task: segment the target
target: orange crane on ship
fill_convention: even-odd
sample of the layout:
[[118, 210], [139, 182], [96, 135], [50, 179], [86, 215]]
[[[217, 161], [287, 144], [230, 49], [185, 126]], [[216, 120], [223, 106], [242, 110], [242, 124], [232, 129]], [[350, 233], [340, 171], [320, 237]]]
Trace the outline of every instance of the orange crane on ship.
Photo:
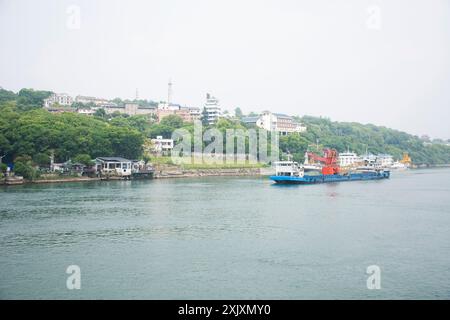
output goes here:
[[404, 151], [402, 160], [400, 160], [400, 163], [402, 163], [408, 166], [410, 166], [412, 162], [412, 161], [408, 153]]
[[316, 154], [311, 152], [307, 152], [308, 157], [316, 161], [322, 162], [324, 165], [322, 168], [322, 174], [324, 175], [328, 175], [339, 174], [340, 170], [340, 168], [338, 164], [338, 153], [335, 149], [331, 149], [327, 148], [323, 150], [324, 154], [324, 156], [320, 156]]

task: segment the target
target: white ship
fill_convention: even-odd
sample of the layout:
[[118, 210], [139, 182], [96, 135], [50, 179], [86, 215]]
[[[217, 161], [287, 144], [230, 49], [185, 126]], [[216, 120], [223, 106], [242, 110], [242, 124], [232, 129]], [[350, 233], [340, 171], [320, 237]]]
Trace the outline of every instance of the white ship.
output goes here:
[[399, 161], [395, 161], [391, 166], [390, 169], [395, 170], [404, 170], [408, 169], [408, 166], [406, 164]]
[[305, 152], [304, 161], [302, 167], [305, 173], [306, 172], [317, 172], [321, 173], [322, 167], [321, 165], [315, 164], [310, 164], [309, 161], [308, 152]]

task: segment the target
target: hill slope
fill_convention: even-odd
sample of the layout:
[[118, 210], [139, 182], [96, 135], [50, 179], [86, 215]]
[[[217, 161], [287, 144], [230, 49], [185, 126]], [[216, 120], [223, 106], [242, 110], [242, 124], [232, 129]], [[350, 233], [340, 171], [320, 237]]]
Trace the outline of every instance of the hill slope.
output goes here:
[[340, 153], [349, 149], [363, 155], [367, 149], [370, 154], [387, 153], [393, 155], [397, 160], [402, 157], [403, 152], [408, 152], [415, 164], [450, 164], [450, 147], [445, 145], [435, 144], [427, 145], [418, 137], [407, 133], [396, 130], [370, 124], [366, 125], [353, 122], [336, 122], [329, 119], [307, 116], [296, 119], [305, 124], [308, 128], [307, 132], [303, 133], [299, 136], [292, 135], [280, 138], [280, 148], [285, 152], [290, 151], [297, 160], [303, 160], [303, 155], [307, 148], [313, 151], [318, 140], [319, 144], [319, 148], [324, 147], [336, 148]]

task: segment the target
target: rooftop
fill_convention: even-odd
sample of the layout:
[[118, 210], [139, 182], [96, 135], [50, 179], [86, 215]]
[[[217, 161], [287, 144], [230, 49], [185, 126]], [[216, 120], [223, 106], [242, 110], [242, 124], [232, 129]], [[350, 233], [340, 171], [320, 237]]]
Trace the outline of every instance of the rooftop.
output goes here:
[[291, 116], [284, 114], [278, 113], [274, 113], [272, 114], [278, 117], [289, 118], [293, 118]]
[[255, 116], [251, 117], [244, 117], [242, 118], [242, 122], [249, 123], [256, 122], [259, 118], [259, 116]]
[[101, 160], [99, 161], [116, 162], [128, 162], [132, 161], [121, 157], [98, 157], [95, 159]]

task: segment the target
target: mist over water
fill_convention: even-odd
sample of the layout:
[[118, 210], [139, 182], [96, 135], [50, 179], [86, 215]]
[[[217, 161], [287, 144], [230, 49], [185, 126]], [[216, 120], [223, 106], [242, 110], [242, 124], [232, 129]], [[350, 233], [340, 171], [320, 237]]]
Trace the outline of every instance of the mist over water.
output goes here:
[[[74, 299], [100, 298], [185, 299], [301, 299], [311, 298], [334, 299], [393, 299], [450, 299], [450, 281], [448, 276], [450, 261], [450, 169], [429, 169], [393, 173], [390, 180], [353, 182], [302, 186], [276, 186], [266, 178], [220, 177], [143, 181], [122, 181], [0, 187], [0, 298], [51, 298]], [[81, 269], [81, 290], [67, 290], [65, 269], [70, 265], [78, 265]], [[366, 267], [377, 264], [381, 269], [381, 290], [367, 290]]]

